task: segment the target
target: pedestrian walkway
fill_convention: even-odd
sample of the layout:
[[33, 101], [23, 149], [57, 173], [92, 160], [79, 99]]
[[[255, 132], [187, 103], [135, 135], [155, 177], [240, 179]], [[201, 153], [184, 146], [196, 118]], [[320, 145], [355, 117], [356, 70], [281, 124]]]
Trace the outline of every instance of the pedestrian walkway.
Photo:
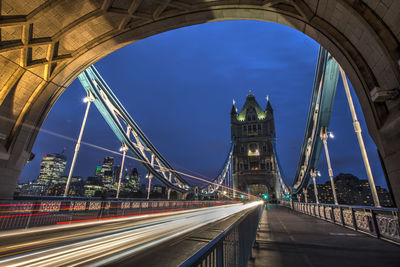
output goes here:
[[362, 234], [338, 225], [321, 220], [317, 218], [302, 214], [285, 207], [268, 204], [264, 210], [257, 235], [256, 245], [253, 249], [253, 259], [249, 261], [248, 267], [264, 267], [269, 266], [278, 267], [282, 266], [311, 267], [321, 266], [350, 267], [360, 266], [364, 267], [391, 266], [400, 266], [400, 246]]

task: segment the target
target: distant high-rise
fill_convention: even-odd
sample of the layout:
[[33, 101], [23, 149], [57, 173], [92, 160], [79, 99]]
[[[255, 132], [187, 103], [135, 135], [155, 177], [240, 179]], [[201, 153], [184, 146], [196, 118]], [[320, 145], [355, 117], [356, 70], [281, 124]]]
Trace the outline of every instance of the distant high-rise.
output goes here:
[[111, 186], [113, 183], [114, 182], [113, 171], [114, 157], [109, 156], [105, 156], [107, 157], [104, 157], [103, 163], [102, 165], [97, 167], [96, 169], [95, 176], [100, 178], [102, 182], [105, 186]]
[[138, 191], [140, 182], [140, 177], [138, 172], [136, 168], [133, 168], [131, 172], [125, 176], [124, 183], [125, 187], [127, 191]]
[[113, 166], [113, 183], [114, 183], [118, 182], [121, 169], [121, 166], [120, 165], [117, 165]]
[[47, 154], [43, 155], [42, 161], [40, 165], [40, 173], [38, 178], [37, 181], [39, 184], [46, 184], [52, 182], [57, 182], [58, 179], [60, 179], [64, 172], [66, 166], [67, 160], [66, 156], [63, 154], [54, 153], [52, 154]]

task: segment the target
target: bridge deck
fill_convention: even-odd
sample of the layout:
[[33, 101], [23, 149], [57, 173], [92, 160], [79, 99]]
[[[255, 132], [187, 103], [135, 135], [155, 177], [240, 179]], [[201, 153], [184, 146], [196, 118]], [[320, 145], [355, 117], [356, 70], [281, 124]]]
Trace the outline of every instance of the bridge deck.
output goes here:
[[263, 214], [257, 238], [259, 249], [253, 249], [253, 260], [249, 261], [249, 267], [268, 266], [272, 266], [276, 267], [283, 266], [339, 266], [343, 267], [350, 266], [400, 266], [400, 246], [368, 236], [340, 226], [303, 214], [291, 210], [285, 207], [274, 205], [267, 205], [266, 210]]

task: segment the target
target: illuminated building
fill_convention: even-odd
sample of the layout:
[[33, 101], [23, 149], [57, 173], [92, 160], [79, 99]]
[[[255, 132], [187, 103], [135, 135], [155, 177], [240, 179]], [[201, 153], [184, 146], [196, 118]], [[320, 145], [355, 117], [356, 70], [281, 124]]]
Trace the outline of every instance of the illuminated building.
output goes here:
[[125, 178], [123, 182], [125, 188], [126, 188], [130, 191], [138, 191], [139, 187], [140, 179], [138, 172], [136, 168], [133, 168], [131, 172], [125, 176]]
[[100, 197], [104, 191], [104, 187], [97, 185], [84, 185], [84, 197]]
[[22, 196], [38, 196], [42, 195], [43, 191], [44, 193], [46, 189], [46, 185], [44, 184], [40, 184], [32, 182], [28, 182], [30, 183], [22, 184], [21, 186], [19, 195]]
[[113, 184], [118, 183], [120, 173], [121, 169], [121, 166], [120, 165], [117, 165], [113, 166], [113, 183], [115, 183]]
[[[351, 174], [345, 174], [341, 173], [335, 177], [334, 180], [338, 201], [339, 204], [354, 205], [369, 206], [373, 206], [374, 204], [368, 180], [364, 179], [360, 179], [355, 176]], [[332, 204], [334, 203], [330, 181], [328, 181], [324, 184], [317, 184], [317, 188], [319, 196], [320, 203], [328, 203]], [[388, 191], [380, 186], [376, 186], [377, 192], [382, 206], [387, 207], [392, 207], [393, 203], [392, 199]], [[308, 200], [312, 202], [314, 201], [314, 190], [312, 184], [308, 188]]]
[[84, 191], [83, 195], [86, 197], [88, 197], [101, 196], [102, 194], [105, 190], [106, 189], [103, 185], [101, 177], [93, 176], [87, 178], [84, 187]]
[[97, 166], [95, 173], [95, 176], [100, 178], [105, 186], [110, 187], [112, 186], [114, 182], [113, 167], [114, 161], [114, 157], [109, 156], [105, 156], [107, 157], [104, 157], [103, 163], [101, 166]]
[[250, 92], [247, 97], [245, 102], [240, 112], [237, 111], [234, 102], [231, 112], [231, 136], [235, 141], [235, 146], [233, 152], [233, 163], [234, 187], [242, 191], [257, 191], [257, 193], [268, 193], [274, 198], [276, 180], [277, 182], [273, 147], [275, 140], [275, 132], [273, 112], [269, 99], [265, 110], [263, 110], [257, 102], [253, 94]]
[[47, 154], [43, 155], [42, 161], [40, 165], [40, 173], [38, 178], [37, 181], [38, 184], [42, 184], [55, 183], [60, 179], [64, 172], [66, 166], [67, 160], [66, 156], [65, 155], [61, 153], [62, 154], [53, 153], [55, 154]]

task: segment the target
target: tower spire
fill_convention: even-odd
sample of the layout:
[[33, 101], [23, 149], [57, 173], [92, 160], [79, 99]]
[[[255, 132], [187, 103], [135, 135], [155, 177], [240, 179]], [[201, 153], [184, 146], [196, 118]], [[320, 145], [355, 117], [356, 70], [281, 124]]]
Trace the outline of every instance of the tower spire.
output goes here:
[[266, 111], [274, 112], [273, 111], [273, 109], [271, 105], [269, 95], [266, 96], [267, 104]]
[[231, 112], [231, 114], [232, 116], [237, 115], [237, 110], [235, 104], [235, 100], [233, 99], [232, 107]]

